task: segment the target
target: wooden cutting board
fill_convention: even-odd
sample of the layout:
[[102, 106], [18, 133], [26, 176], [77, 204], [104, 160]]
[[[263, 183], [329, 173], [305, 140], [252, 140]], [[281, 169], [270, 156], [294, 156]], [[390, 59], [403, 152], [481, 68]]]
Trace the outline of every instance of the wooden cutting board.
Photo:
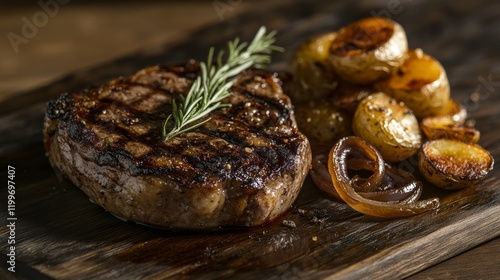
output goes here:
[[[292, 51], [304, 40], [313, 35], [332, 30], [360, 18], [377, 14], [391, 17], [401, 23], [407, 31], [410, 47], [420, 47], [441, 61], [447, 70], [454, 98], [466, 106], [482, 135], [479, 143], [491, 152], [496, 161], [500, 162], [500, 81], [499, 49], [500, 45], [500, 19], [495, 12], [494, 1], [456, 1], [447, 3], [428, 1], [399, 1], [399, 6], [392, 5], [393, 1], [373, 3], [310, 1], [297, 1], [292, 3], [282, 0], [268, 6], [257, 7], [251, 12], [198, 31], [179, 43], [143, 51], [93, 69], [76, 72], [52, 84], [0, 103], [0, 161], [4, 169], [9, 165], [16, 167], [16, 257], [17, 277], [32, 279], [186, 278], [213, 279], [229, 278], [270, 279], [326, 278], [351, 279], [384, 279], [405, 277], [500, 235], [500, 168], [495, 168], [482, 182], [471, 188], [458, 191], [443, 191], [426, 184], [424, 197], [439, 196], [442, 206], [436, 211], [409, 218], [390, 220], [376, 219], [359, 214], [345, 205], [322, 194], [307, 180], [294, 207], [282, 218], [294, 222], [296, 227], [285, 226], [281, 221], [255, 229], [218, 232], [168, 232], [155, 230], [116, 219], [94, 204], [72, 184], [56, 175], [45, 158], [41, 138], [42, 120], [46, 101], [63, 92], [81, 89], [90, 84], [98, 84], [116, 76], [127, 75], [147, 65], [185, 61], [190, 58], [203, 59], [210, 46], [222, 47], [226, 41], [236, 36], [249, 40], [261, 24], [279, 30], [278, 44], [285, 47], [287, 51], [274, 57], [273, 70], [284, 69]], [[6, 194], [0, 196], [2, 203], [0, 220], [7, 220]], [[0, 244], [7, 244], [8, 229], [3, 226], [0, 230]], [[3, 247], [0, 259], [5, 265], [7, 248]], [[474, 102], [469, 98], [473, 92], [479, 93], [479, 99]], [[409, 161], [408, 168], [416, 166]]]

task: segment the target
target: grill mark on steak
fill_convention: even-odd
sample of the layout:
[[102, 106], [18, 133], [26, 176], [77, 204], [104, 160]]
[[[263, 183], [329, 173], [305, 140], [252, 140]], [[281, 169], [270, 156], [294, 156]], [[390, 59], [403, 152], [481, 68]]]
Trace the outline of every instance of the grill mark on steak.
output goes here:
[[282, 121], [288, 121], [287, 125], [292, 125], [293, 122], [290, 117], [292, 108], [286, 105], [283, 100], [279, 99], [271, 98], [264, 96], [259, 96], [241, 86], [240, 86], [236, 90], [250, 99], [262, 105], [263, 108], [269, 107], [279, 112], [280, 118], [278, 118]]
[[[120, 163], [113, 154], [119, 154], [132, 160], [136, 174], [166, 174], [173, 179], [184, 178], [181, 182], [186, 185], [204, 184], [207, 179], [218, 177], [216, 181], [231, 179], [247, 183], [256, 188], [261, 188], [264, 184], [255, 178], [266, 177], [272, 178], [286, 170], [294, 169], [294, 162], [287, 157], [296, 153], [297, 145], [293, 145], [293, 135], [284, 135], [272, 140], [264, 128], [271, 126], [292, 124], [289, 114], [290, 109], [267, 96], [252, 94], [245, 87], [254, 82], [256, 76], [265, 80], [272, 76], [262, 71], [249, 72], [247, 76], [252, 78], [239, 80], [231, 90], [234, 95], [228, 99], [233, 99], [232, 106], [210, 115], [217, 123], [230, 121], [231, 127], [227, 130], [212, 123], [204, 125], [195, 131], [209, 137], [205, 139], [178, 139], [165, 144], [159, 136], [161, 129], [161, 125], [166, 116], [170, 106], [157, 106], [151, 113], [138, 109], [134, 106], [156, 94], [164, 94], [170, 98], [179, 93], [164, 88], [158, 91], [160, 83], [156, 83], [154, 87], [144, 86], [139, 82], [143, 76], [143, 72], [152, 73], [148, 68], [129, 78], [116, 80], [109, 85], [90, 90], [90, 96], [98, 94], [98, 104], [86, 104], [88, 95], [80, 96], [80, 103], [88, 112], [80, 112], [76, 114], [90, 124], [90, 128], [77, 120], [72, 121], [70, 127], [70, 137], [102, 148], [97, 157], [97, 163], [115, 166]], [[156, 162], [151, 162], [158, 157], [171, 157], [174, 161], [187, 163], [196, 174], [186, 176], [184, 169], [179, 172], [175, 167], [158, 167]], [[136, 158], [124, 148], [128, 141], [138, 141], [151, 148], [151, 152]], [[228, 151], [226, 146], [216, 147], [212, 150], [205, 150], [207, 143], [220, 139], [234, 146]], [[136, 123], [152, 124], [143, 136], [131, 130]], [[116, 142], [97, 144], [95, 138], [103, 138], [100, 133], [108, 134], [107, 138], [118, 135]], [[195, 67], [166, 68], [176, 70], [181, 77], [194, 72]], [[99, 119], [107, 114], [114, 114], [109, 122]], [[247, 143], [249, 138], [256, 140], [261, 146], [257, 146], [253, 143]], [[61, 109], [66, 104], [56, 101]], [[190, 68], [192, 72], [181, 72], [185, 68]], [[255, 113], [259, 115], [255, 118], [262, 121], [253, 121]], [[281, 149], [279, 145], [286, 145], [287, 149]], [[285, 138], [291, 141], [285, 144]], [[226, 171], [226, 166], [232, 167]]]
[[231, 106], [235, 109], [228, 111], [229, 118], [234, 118], [244, 120], [244, 116], [238, 116], [244, 114], [248, 114], [249, 110], [245, 107], [252, 107], [254, 114], [260, 115], [264, 113], [270, 113], [269, 108], [273, 109], [272, 113], [276, 113], [275, 116], [265, 116], [268, 123], [263, 125], [273, 126], [283, 124], [292, 125], [293, 123], [290, 118], [290, 109], [282, 105], [284, 104], [276, 104], [275, 100], [263, 97], [259, 97], [253, 94], [247, 90], [241, 87], [233, 87], [232, 90], [238, 94], [240, 94], [247, 98], [246, 102], [236, 105]]
[[[222, 102], [230, 106], [211, 112], [209, 121], [192, 131], [184, 133], [165, 142], [161, 134], [163, 122], [171, 112], [171, 101], [182, 94], [186, 94], [199, 71], [198, 63], [191, 61], [185, 65], [171, 66], [157, 66], [144, 69], [131, 76], [118, 78], [106, 84], [80, 92], [63, 94], [47, 104], [45, 127], [45, 146], [49, 156], [51, 152], [51, 137], [58, 137], [73, 145], [81, 160], [95, 163], [103, 168], [112, 168], [120, 173], [113, 176], [113, 182], [128, 172], [131, 177], [172, 182], [185, 191], [199, 189], [209, 190], [218, 188], [223, 184], [229, 186], [239, 186], [245, 194], [254, 193], [267, 187], [269, 183], [286, 179], [293, 183], [298, 175], [302, 181], [311, 159], [305, 158], [303, 163], [297, 160], [299, 155], [309, 156], [309, 145], [302, 134], [297, 130], [290, 101], [283, 93], [276, 76], [260, 70], [249, 70], [239, 74], [230, 90], [232, 94]], [[109, 190], [115, 187], [101, 186]], [[52, 162], [60, 160], [49, 157]]]

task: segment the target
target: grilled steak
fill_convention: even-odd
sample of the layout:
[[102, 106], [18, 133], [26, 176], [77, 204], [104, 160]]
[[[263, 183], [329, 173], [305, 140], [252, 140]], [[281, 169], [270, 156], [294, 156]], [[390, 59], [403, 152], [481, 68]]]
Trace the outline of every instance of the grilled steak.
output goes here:
[[115, 79], [101, 86], [74, 93], [64, 93], [48, 103], [44, 125], [44, 140], [46, 152], [53, 167], [59, 170], [95, 202], [114, 215], [133, 221], [160, 228], [201, 229], [260, 225], [274, 219], [287, 210], [295, 200], [310, 166], [310, 147], [306, 138], [297, 130], [290, 99], [282, 92], [279, 79], [269, 73], [258, 70], [249, 70], [240, 74], [230, 90], [232, 94], [224, 102], [232, 105], [212, 112], [209, 121], [196, 129], [163, 142], [161, 133], [163, 122], [170, 113], [172, 100], [182, 94], [186, 94], [199, 71], [199, 65], [193, 61], [181, 66], [157, 66], [144, 69], [129, 77]]

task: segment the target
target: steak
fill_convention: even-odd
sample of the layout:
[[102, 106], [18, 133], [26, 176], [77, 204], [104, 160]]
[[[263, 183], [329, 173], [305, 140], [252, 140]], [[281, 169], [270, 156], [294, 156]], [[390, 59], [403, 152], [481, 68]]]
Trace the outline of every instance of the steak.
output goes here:
[[163, 122], [172, 111], [172, 101], [187, 92], [199, 72], [199, 66], [194, 60], [182, 65], [149, 67], [129, 76], [115, 79], [103, 85], [72, 93], [64, 93], [47, 104], [43, 131], [45, 148], [50, 164], [78, 187], [94, 202], [118, 217], [157, 228], [176, 229], [214, 229], [230, 227], [252, 227], [272, 221], [289, 209], [295, 199], [310, 168], [311, 156], [309, 141], [297, 129], [290, 99], [283, 93], [278, 76], [261, 70], [251, 69], [239, 74], [230, 90], [232, 94], [222, 102], [231, 105], [210, 113], [210, 120], [197, 128], [166, 141], [162, 137]]

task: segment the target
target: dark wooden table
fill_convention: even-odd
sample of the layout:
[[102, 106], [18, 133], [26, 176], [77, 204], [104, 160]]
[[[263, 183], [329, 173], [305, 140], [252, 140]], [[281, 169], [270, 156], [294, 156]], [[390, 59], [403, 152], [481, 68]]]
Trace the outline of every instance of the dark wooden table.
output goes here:
[[[288, 43], [287, 50], [293, 50], [300, 42], [292, 37], [303, 38], [326, 31], [362, 17], [373, 15], [389, 16], [402, 23], [407, 31], [411, 47], [420, 47], [440, 60], [448, 71], [453, 95], [461, 97], [467, 96], [483, 84], [482, 90], [489, 90], [491, 94], [498, 95], [500, 80], [500, 20], [496, 12], [500, 7], [495, 1], [455, 1], [447, 3], [443, 1], [387, 1], [338, 3], [339, 10], [331, 9], [336, 5], [324, 3], [326, 12], [321, 10], [322, 1], [311, 1], [309, 6], [298, 0], [296, 6], [283, 0], [270, 3], [263, 1], [173, 1], [166, 3], [158, 1], [124, 2], [114, 1], [104, 4], [73, 1], [44, 9], [41, 5], [10, 6], [0, 9], [0, 29], [4, 39], [0, 45], [0, 101], [11, 100], [12, 108], [22, 105], [24, 95], [31, 101], [42, 101], [52, 95], [33, 97], [33, 92], [41, 92], [37, 88], [75, 71], [78, 71], [46, 89], [53, 92], [61, 91], [89, 83], [104, 81], [117, 74], [121, 75], [128, 74], [143, 66], [159, 63], [171, 63], [190, 57], [190, 50], [198, 59], [205, 51], [196, 51], [196, 46], [190, 46], [183, 52], [161, 53], [178, 42], [198, 41], [192, 36], [212, 33], [209, 28], [219, 28], [220, 38], [208, 38], [205, 45], [218, 44], [235, 34], [249, 35], [263, 23], [277, 29], [283, 34], [279, 40]], [[410, 276], [411, 279], [500, 279], [500, 240], [498, 237]], [[89, 73], [88, 69], [100, 64], [115, 64], [114, 68], [106, 67], [106, 72], [92, 71], [93, 75], [81, 76]], [[276, 57], [275, 69], [282, 69], [288, 57], [284, 54]], [[16, 150], [20, 146], [2, 143], [2, 157], [9, 149]], [[483, 105], [499, 112], [500, 106], [483, 101]], [[48, 274], [30, 272], [24, 275], [41, 277]], [[141, 62], [128, 63], [133, 57], [144, 57]], [[2, 269], [0, 276], [10, 277], [14, 276]], [[34, 24], [35, 28], [25, 27], [27, 21]], [[12, 115], [11, 108], [1, 108]], [[47, 13], [46, 20], [39, 12]], [[473, 111], [478, 117], [483, 116], [477, 111]], [[469, 249], [465, 246], [459, 252]], [[24, 40], [11, 34], [20, 35]], [[163, 61], [154, 61], [160, 57]], [[485, 85], [484, 80], [491, 82]]]

